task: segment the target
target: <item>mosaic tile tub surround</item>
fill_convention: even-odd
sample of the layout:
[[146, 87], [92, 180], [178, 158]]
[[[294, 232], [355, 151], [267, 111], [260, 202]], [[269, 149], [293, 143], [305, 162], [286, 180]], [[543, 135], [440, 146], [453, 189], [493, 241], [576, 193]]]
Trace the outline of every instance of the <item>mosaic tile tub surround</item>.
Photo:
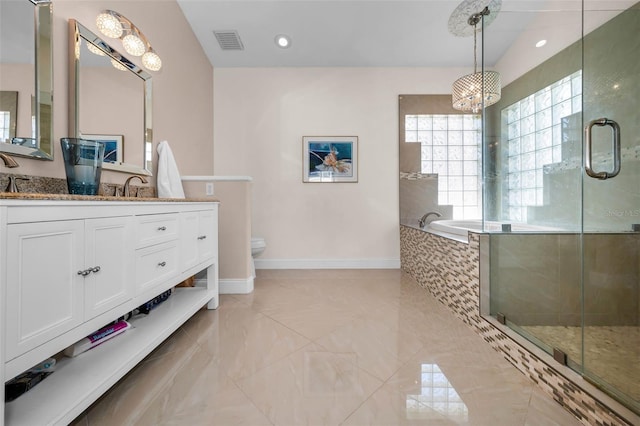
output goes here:
[[578, 386], [540, 358], [524, 348], [504, 332], [485, 320], [480, 315], [480, 235], [471, 233], [468, 244], [463, 243], [406, 226], [400, 226], [401, 260], [401, 268], [412, 276], [419, 284], [450, 309], [454, 314], [478, 333], [495, 349], [570, 412], [584, 424], [591, 425], [632, 425], [635, 419], [626, 421], [601, 402]]

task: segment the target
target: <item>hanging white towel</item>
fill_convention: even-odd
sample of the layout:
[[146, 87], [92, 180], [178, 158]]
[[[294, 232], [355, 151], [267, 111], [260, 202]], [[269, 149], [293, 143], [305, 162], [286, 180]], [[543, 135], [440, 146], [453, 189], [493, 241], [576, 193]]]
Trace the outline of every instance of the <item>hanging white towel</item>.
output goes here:
[[157, 147], [158, 157], [158, 169], [157, 184], [158, 196], [161, 198], [185, 198], [185, 196], [181, 181], [180, 174], [172, 152], [167, 141], [161, 141]]

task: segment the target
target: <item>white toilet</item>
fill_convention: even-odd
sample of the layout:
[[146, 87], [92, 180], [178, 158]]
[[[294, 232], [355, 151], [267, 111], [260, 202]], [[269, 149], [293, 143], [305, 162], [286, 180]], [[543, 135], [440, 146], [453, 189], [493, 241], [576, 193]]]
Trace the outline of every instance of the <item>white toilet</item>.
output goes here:
[[252, 257], [256, 257], [260, 255], [265, 249], [266, 248], [266, 244], [264, 238], [260, 237], [252, 237], [251, 240], [251, 249]]
[[258, 237], [252, 237], [251, 240], [252, 267], [252, 273], [254, 278], [256, 276], [254, 259], [260, 255], [264, 251], [266, 247], [266, 243], [264, 238]]

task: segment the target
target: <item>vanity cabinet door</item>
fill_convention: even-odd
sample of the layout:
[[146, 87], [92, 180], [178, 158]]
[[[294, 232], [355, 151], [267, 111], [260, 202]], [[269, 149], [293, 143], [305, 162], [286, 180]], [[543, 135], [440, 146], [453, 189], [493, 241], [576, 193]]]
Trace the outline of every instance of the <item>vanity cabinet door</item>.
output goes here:
[[217, 210], [203, 210], [205, 211], [186, 212], [181, 214], [181, 260], [183, 272], [215, 256], [217, 252]]
[[6, 334], [6, 362], [36, 347], [81, 324], [83, 320], [83, 292], [84, 278], [77, 272], [84, 269], [83, 235], [84, 227], [84, 220], [12, 224], [7, 226], [7, 274], [5, 330]]
[[198, 222], [199, 212], [194, 211], [192, 212], [183, 212], [180, 216], [180, 240], [181, 244], [180, 249], [182, 272], [198, 264], [198, 247], [197, 240], [199, 228]]
[[85, 276], [84, 283], [85, 320], [88, 320], [129, 300], [133, 297], [134, 289], [134, 264], [135, 254], [133, 249], [134, 245], [133, 217], [115, 217], [113, 218], [89, 219], [85, 221], [85, 270], [91, 271]]
[[198, 224], [199, 230], [197, 238], [198, 244], [198, 252], [199, 262], [203, 262], [213, 257], [217, 256], [218, 224], [217, 217], [217, 209], [215, 210], [211, 210], [201, 211], [199, 214], [199, 222]]

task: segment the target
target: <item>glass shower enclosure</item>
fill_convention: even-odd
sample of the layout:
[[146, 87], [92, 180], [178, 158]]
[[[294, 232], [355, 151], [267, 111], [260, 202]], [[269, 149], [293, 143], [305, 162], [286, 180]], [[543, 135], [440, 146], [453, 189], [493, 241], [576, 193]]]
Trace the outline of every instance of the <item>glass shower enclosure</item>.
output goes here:
[[[504, 19], [528, 21], [528, 28], [493, 67], [504, 76], [501, 102], [486, 108], [484, 116], [484, 221], [503, 225], [490, 233], [490, 315], [505, 324], [635, 412], [640, 412], [640, 4], [632, 1], [548, 2], [536, 9], [520, 10], [506, 3], [500, 12]], [[499, 45], [500, 34], [493, 34], [490, 25], [483, 30], [484, 53]], [[534, 49], [533, 44], [546, 38], [548, 45]], [[528, 224], [527, 231], [519, 231], [519, 224]]]

